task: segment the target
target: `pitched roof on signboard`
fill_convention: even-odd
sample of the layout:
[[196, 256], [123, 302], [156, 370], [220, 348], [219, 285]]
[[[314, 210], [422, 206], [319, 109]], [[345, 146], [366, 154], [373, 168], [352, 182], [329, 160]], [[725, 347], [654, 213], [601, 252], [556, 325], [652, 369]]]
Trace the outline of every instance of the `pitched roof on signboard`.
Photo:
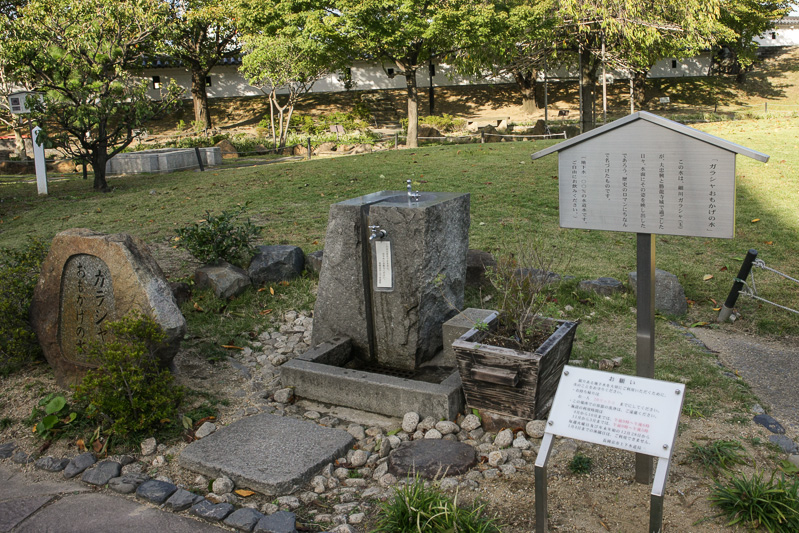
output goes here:
[[542, 157], [568, 148], [638, 120], [644, 120], [693, 138], [699, 141], [705, 142], [725, 150], [746, 156], [762, 162], [767, 162], [770, 156], [742, 146], [673, 121], [644, 111], [640, 111], [600, 127], [535, 153], [530, 157], [534, 160]]

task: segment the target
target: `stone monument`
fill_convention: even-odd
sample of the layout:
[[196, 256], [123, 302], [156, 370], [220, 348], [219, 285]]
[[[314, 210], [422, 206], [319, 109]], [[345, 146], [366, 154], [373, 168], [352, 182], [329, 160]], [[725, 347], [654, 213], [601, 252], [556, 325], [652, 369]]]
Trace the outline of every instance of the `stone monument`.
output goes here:
[[86, 229], [71, 229], [60, 233], [54, 238], [48, 255], [42, 265], [40, 278], [34, 292], [31, 308], [31, 322], [48, 361], [53, 368], [57, 382], [64, 387], [77, 383], [93, 364], [86, 360], [83, 350], [93, 342], [105, 342], [109, 335], [107, 324], [135, 311], [152, 318], [166, 333], [166, 341], [156, 352], [163, 366], [170, 366], [186, 330], [185, 320], [178, 307], [163, 273], [140, 239], [126, 234], [109, 235]]

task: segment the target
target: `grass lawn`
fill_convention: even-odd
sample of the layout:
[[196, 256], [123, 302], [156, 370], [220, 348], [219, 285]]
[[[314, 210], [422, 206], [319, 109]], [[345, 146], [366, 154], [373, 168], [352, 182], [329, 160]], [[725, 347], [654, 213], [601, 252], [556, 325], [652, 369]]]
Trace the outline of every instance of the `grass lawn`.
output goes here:
[[[436, 146], [347, 157], [239, 168], [111, 178], [112, 193], [92, 193], [90, 181], [71, 179], [50, 183], [50, 196], [38, 198], [34, 183], [0, 183], [0, 247], [18, 247], [30, 236], [46, 239], [67, 228], [86, 227], [105, 232], [129, 232], [161, 247], [172, 241], [175, 229], [201, 218], [206, 210], [217, 213], [249, 201], [249, 216], [264, 228], [262, 242], [268, 244], [297, 244], [307, 252], [323, 248], [329, 204], [382, 189], [403, 189], [407, 178], [421, 191], [458, 191], [471, 193], [470, 247], [496, 252], [507, 250], [517, 241], [535, 236], [565, 260], [558, 273], [577, 277], [564, 285], [548, 311], [581, 320], [573, 359], [594, 360], [623, 356], [622, 372], [634, 372], [635, 332], [635, 296], [628, 294], [606, 299], [577, 292], [577, 280], [609, 275], [627, 282], [627, 273], [635, 269], [635, 234], [559, 229], [557, 211], [557, 158], [553, 155], [531, 163], [529, 155], [555, 141]], [[799, 167], [799, 119], [784, 118], [715, 123], [700, 126], [704, 131], [771, 155], [768, 165], [739, 156], [737, 166], [736, 239], [728, 240], [659, 236], [656, 241], [657, 266], [678, 276], [692, 305], [686, 318], [660, 317], [657, 322], [657, 376], [689, 383], [688, 404], [705, 413], [712, 409], [742, 408], [748, 401], [746, 386], [721, 376], [714, 359], [687, 341], [681, 327], [700, 322], [713, 323], [717, 313], [713, 308], [725, 299], [747, 248], [757, 248], [767, 265], [797, 277], [799, 262], [796, 255], [799, 221], [799, 178], [794, 170]], [[282, 290], [283, 305], [269, 301], [269, 290], [227, 306], [227, 321], [219, 321], [217, 333], [200, 335], [209, 346], [221, 344], [211, 337], [248, 331], [262, 309], [282, 307], [296, 300], [298, 307], [311, 307], [313, 280], [305, 280], [297, 287], [305, 296]], [[743, 316], [729, 328], [770, 335], [799, 334], [799, 322], [794, 314], [741, 297], [738, 306]], [[758, 287], [763, 297], [799, 309], [799, 285], [757, 271]], [[479, 305], [480, 294], [468, 294], [469, 305]], [[730, 401], [718, 403], [719, 394]], [[575, 310], [563, 312], [567, 303]]]

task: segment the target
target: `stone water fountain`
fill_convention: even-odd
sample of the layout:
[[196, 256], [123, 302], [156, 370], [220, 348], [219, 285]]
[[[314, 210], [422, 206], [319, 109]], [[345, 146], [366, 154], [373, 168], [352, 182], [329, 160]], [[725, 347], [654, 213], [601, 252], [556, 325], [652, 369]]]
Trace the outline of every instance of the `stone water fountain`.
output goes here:
[[454, 361], [442, 357], [442, 324], [462, 307], [468, 244], [470, 196], [462, 193], [412, 191], [408, 182], [408, 191], [381, 191], [333, 204], [330, 211], [317, 299], [314, 314], [313, 349], [281, 366], [281, 380], [285, 386], [293, 386], [298, 397], [394, 416], [413, 410], [425, 416], [453, 418], [463, 408], [460, 378]]

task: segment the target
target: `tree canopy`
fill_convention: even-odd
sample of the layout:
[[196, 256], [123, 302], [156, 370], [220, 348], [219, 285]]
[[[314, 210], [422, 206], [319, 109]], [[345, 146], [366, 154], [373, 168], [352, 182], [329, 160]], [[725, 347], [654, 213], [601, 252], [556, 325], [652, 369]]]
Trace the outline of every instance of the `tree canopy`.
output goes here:
[[33, 118], [39, 122], [46, 143], [58, 146], [74, 157], [89, 161], [93, 166], [95, 190], [108, 190], [105, 174], [106, 161], [134, 141], [134, 131], [150, 119], [170, 109], [182, 92], [175, 84], [168, 87], [160, 101], [153, 101], [147, 94], [147, 81], [134, 76], [142, 67], [145, 56], [153, 53], [161, 31], [165, 14], [163, 7], [154, 0], [31, 0], [21, 11], [2, 47], [2, 57], [14, 66], [15, 77], [22, 83], [28, 83], [41, 93], [41, 99], [35, 102]]

